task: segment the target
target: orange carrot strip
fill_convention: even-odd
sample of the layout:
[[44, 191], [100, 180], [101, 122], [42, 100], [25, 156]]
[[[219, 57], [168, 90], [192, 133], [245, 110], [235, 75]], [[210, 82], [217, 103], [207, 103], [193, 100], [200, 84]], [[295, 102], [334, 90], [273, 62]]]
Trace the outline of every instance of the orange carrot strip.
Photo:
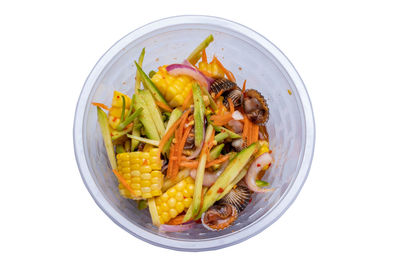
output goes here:
[[244, 93], [246, 89], [246, 84], [247, 80], [246, 79], [243, 83], [242, 89], [242, 93]]
[[247, 145], [247, 138], [249, 125], [249, 121], [246, 115], [244, 113], [244, 122], [242, 136], [243, 140], [245, 145]]
[[224, 73], [230, 81], [235, 82], [236, 82], [236, 80], [232, 72], [231, 72], [224, 67], [222, 63], [218, 60], [216, 56], [214, 55], [213, 61], [214, 59], [215, 61], [223, 71]]
[[182, 138], [179, 142], [178, 148], [177, 159], [177, 165], [179, 166], [180, 163], [182, 158], [182, 154], [184, 147], [185, 144], [192, 127], [193, 127], [192, 125], [186, 128]]
[[178, 157], [177, 158], [176, 160], [173, 160], [173, 165], [171, 173], [171, 177], [176, 177], [176, 176], [179, 171], [179, 166], [178, 162], [179, 156], [179, 140], [181, 139], [181, 135], [179, 133], [179, 129], [176, 129], [175, 132], [175, 137], [178, 136], [177, 141], [178, 141], [174, 146], [174, 156]]
[[254, 123], [253, 131], [253, 135], [252, 140], [253, 142], [257, 142], [258, 141], [259, 133], [259, 125], [255, 124]]
[[232, 100], [230, 99], [232, 98], [228, 98], [229, 105], [231, 116], [234, 112], [234, 105]]
[[247, 139], [248, 137], [248, 141], [247, 145], [251, 145], [254, 142], [253, 137], [254, 128], [254, 124], [249, 120], [249, 125]]
[[[167, 222], [168, 225], [179, 225], [183, 223], [183, 220], [185, 215], [178, 215], [178, 216], [174, 218]], [[188, 222], [191, 221], [190, 219]]]
[[185, 114], [189, 112], [187, 110], [181, 117], [181, 118], [176, 121], [168, 130], [164, 135], [160, 141], [159, 146], [159, 153], [161, 153], [164, 146], [169, 139], [173, 134], [175, 130], [179, 125], [184, 117]]
[[224, 91], [225, 90], [222, 90], [218, 92], [218, 94], [213, 98], [216, 100], [221, 96]]
[[135, 195], [134, 191], [127, 182], [122, 176], [122, 175], [119, 174], [117, 170], [113, 169], [114, 174], [115, 174], [119, 181], [131, 194]]
[[104, 104], [95, 102], [92, 102], [92, 105], [97, 106], [104, 109], [109, 111], [111, 109], [109, 108]]
[[229, 159], [229, 155], [225, 155], [221, 157], [219, 157], [219, 158], [209, 162], [206, 164], [206, 168], [208, 168], [216, 164], [218, 164], [224, 162]]
[[206, 51], [204, 48], [202, 51], [202, 62], [208, 63], [207, 62], [207, 58]]
[[180, 166], [193, 169], [196, 168], [197, 168], [198, 164], [198, 161], [182, 161], [180, 164]]
[[170, 112], [172, 112], [172, 110], [169, 106], [164, 103], [157, 101], [155, 101], [157, 105], [158, 106], [164, 110]]
[[182, 109], [185, 110], [190, 106], [188, 105], [192, 102], [191, 101], [193, 95], [193, 91], [191, 90], [190, 89], [189, 93], [185, 99], [182, 105]]
[[175, 155], [175, 148], [176, 144], [172, 143], [172, 145], [170, 147], [169, 161], [168, 164], [166, 177], [171, 179], [174, 166], [174, 162], [176, 161], [177, 157]]

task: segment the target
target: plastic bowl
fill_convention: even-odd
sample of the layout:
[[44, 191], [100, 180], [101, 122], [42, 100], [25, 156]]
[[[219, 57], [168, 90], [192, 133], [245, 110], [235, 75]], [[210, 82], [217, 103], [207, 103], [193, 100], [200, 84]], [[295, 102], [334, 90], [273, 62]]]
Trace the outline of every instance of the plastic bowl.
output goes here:
[[[180, 16], [160, 20], [146, 25], [130, 33], [115, 44], [98, 62], [86, 80], [76, 107], [74, 126], [74, 142], [76, 159], [85, 185], [99, 207], [117, 224], [131, 234], [151, 244], [172, 249], [190, 251], [214, 250], [238, 243], [255, 235], [265, 229], [280, 217], [295, 199], [307, 177], [313, 154], [315, 138], [315, 132], [312, 108], [304, 84], [293, 66], [280, 50], [265, 38], [247, 27], [221, 18], [202, 16]], [[253, 195], [253, 199], [233, 226], [221, 231], [208, 231], [200, 224], [188, 232], [172, 233], [159, 232], [152, 224], [148, 211], [138, 211], [136, 202], [122, 198], [118, 192], [117, 181], [112, 172], [108, 162], [97, 120], [96, 108], [90, 102], [100, 102], [110, 105], [114, 89], [132, 95], [135, 70], [134, 63], [143, 47], [147, 48], [143, 67], [146, 72], [154, 70], [160, 65], [182, 61], [208, 34], [213, 34], [215, 39], [207, 50], [209, 55], [216, 54], [235, 75], [239, 85], [247, 78], [247, 88], [255, 88], [261, 91], [267, 100], [270, 110], [270, 118], [267, 125], [274, 162], [266, 175], [268, 180], [276, 190], [271, 193]]]

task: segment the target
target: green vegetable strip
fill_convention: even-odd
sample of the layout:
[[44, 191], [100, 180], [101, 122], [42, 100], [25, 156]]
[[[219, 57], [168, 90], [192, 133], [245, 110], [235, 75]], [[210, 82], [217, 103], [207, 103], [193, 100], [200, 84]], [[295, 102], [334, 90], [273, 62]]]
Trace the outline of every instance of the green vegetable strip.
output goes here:
[[140, 91], [140, 94], [145, 102], [156, 127], [159, 135], [161, 137], [163, 136], [165, 132], [165, 128], [160, 110], [159, 109], [155, 102], [153, 97], [149, 90], [145, 89]]
[[244, 169], [239, 172], [239, 173], [231, 183], [225, 188], [224, 192], [220, 194], [217, 198], [217, 200], [219, 200], [224, 197], [227, 193], [229, 193], [234, 186], [246, 175], [247, 171], [247, 169]]
[[112, 169], [117, 169], [117, 165], [114, 151], [114, 147], [112, 143], [111, 136], [109, 128], [107, 115], [101, 108], [97, 107], [98, 122], [100, 126], [103, 139], [107, 153]]
[[[137, 92], [140, 88], [141, 77], [140, 76], [138, 68], [136, 72], [135, 87], [135, 92]], [[138, 64], [141, 68], [143, 63], [145, 52], [145, 48], [143, 48], [139, 57], [138, 62]]]
[[[197, 169], [196, 177], [195, 181], [195, 185], [192, 204], [193, 206], [193, 214], [198, 214], [198, 213], [200, 209], [201, 196], [203, 181], [205, 171], [205, 167], [207, 159], [207, 155], [208, 154], [204, 153], [204, 149], [203, 149], [199, 162]], [[204, 148], [210, 139], [213, 131], [213, 127], [209, 124], [206, 131], [205, 143], [204, 141], [203, 148]]]
[[207, 194], [204, 198], [202, 208], [199, 215], [206, 211], [209, 207], [213, 205], [219, 196], [226, 188], [236, 177], [239, 172], [244, 168], [249, 161], [254, 152], [258, 146], [257, 142], [253, 144], [246, 148], [236, 155], [234, 159], [232, 160], [224, 171], [218, 178], [215, 183], [211, 186]]
[[195, 65], [200, 58], [204, 49], [207, 48], [210, 43], [214, 40], [213, 35], [209, 35], [193, 50], [187, 59], [191, 64]]
[[135, 62], [136, 66], [140, 77], [143, 84], [146, 89], [148, 89], [156, 100], [163, 103], [168, 106], [169, 106], [167, 102], [163, 96], [151, 80], [142, 69], [136, 61]]
[[216, 103], [215, 102], [213, 98], [208, 91], [208, 89], [203, 87], [202, 88], [203, 93], [208, 97], [208, 100], [209, 98], [211, 108], [215, 111], [217, 111], [218, 108]]
[[[135, 118], [133, 122], [134, 124], [134, 126], [132, 130], [132, 135], [140, 137], [140, 128], [142, 127], [136, 127], [141, 124], [138, 118]], [[134, 93], [138, 91], [140, 88], [140, 75], [138, 71], [139, 70], [136, 70], [135, 83]], [[144, 58], [145, 52], [145, 48], [143, 48], [138, 60], [139, 67], [140, 66], [142, 66]], [[131, 142], [131, 151], [134, 151], [139, 144], [140, 142], [136, 140], [132, 139]], [[133, 94], [132, 98], [129, 115], [133, 108], [133, 104], [134, 96]]]
[[125, 98], [126, 97], [122, 96], [122, 108], [121, 113], [120, 122], [123, 122], [125, 117], [125, 107], [126, 105]]
[[[182, 112], [180, 109], [176, 108], [171, 112], [171, 114], [169, 120], [166, 127], [166, 131], [168, 131], [171, 126], [182, 116]], [[167, 155], [169, 153], [169, 149], [172, 141], [173, 139], [173, 135], [165, 144], [162, 152]]]
[[[139, 136], [140, 138], [140, 129], [142, 126], [138, 118], [135, 118], [133, 121], [134, 127], [133, 125], [132, 134], [134, 136]], [[134, 151], [139, 144], [140, 142], [136, 140], [131, 140], [131, 151]]]
[[221, 144], [215, 147], [210, 151], [209, 156], [210, 161], [217, 159], [221, 153], [222, 150], [224, 146], [224, 144]]
[[213, 124], [214, 129], [218, 132], [226, 132], [228, 133], [230, 138], [235, 139], [241, 138], [241, 135], [240, 135], [221, 126], [218, 126], [214, 124], [210, 118], [211, 115], [207, 115], [207, 120], [212, 126]]
[[149, 139], [136, 136], [130, 135], [128, 133], [127, 137], [131, 138], [138, 141], [149, 144], [155, 146], [159, 146], [159, 141]]
[[143, 108], [143, 110], [140, 115], [139, 118], [144, 127], [145, 133], [149, 139], [158, 140], [160, 140], [160, 137], [157, 131], [157, 129], [151, 116], [147, 106], [142, 97], [141, 94], [135, 94], [133, 100], [135, 110], [136, 109]]
[[122, 144], [118, 144], [117, 146], [116, 144], [116, 152], [117, 154], [124, 153], [126, 152], [124, 146]]
[[229, 137], [229, 134], [226, 132], [222, 132], [216, 135], [214, 140], [217, 142], [217, 143], [222, 141], [228, 137]]
[[194, 110], [195, 140], [195, 146], [198, 147], [201, 145], [203, 139], [204, 119], [205, 108], [201, 92], [200, 86], [196, 83], [193, 86], [192, 91], [193, 89]]
[[269, 186], [270, 184], [268, 182], [260, 180], [256, 180], [255, 182], [258, 187], [260, 187]]
[[113, 142], [118, 139], [127, 134], [132, 130], [130, 129], [126, 129], [128, 130], [119, 131], [114, 134], [111, 139], [112, 139]]
[[148, 206], [147, 201], [145, 200], [139, 200], [137, 201], [138, 205], [138, 209], [141, 210], [143, 210], [147, 208]]
[[126, 127], [137, 117], [142, 113], [143, 109], [143, 108], [140, 107], [123, 122], [119, 124], [116, 128], [116, 130], [121, 131]]
[[157, 73], [153, 70], [150, 71], [148, 76], [150, 77], [148, 78], [151, 78]]

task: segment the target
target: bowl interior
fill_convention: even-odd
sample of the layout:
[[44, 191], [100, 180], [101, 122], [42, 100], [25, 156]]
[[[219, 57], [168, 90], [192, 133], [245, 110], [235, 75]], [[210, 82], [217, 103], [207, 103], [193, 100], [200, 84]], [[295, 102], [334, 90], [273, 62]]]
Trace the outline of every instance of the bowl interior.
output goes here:
[[[276, 58], [262, 46], [248, 37], [233, 30], [218, 25], [192, 24], [174, 25], [151, 31], [132, 41], [122, 49], [104, 66], [93, 86], [87, 100], [83, 121], [83, 150], [89, 170], [99, 191], [107, 201], [119, 214], [125, 218], [125, 222], [157, 236], [175, 240], [196, 241], [210, 239], [219, 240], [235, 234], [259, 222], [262, 217], [267, 216], [284, 195], [286, 191], [296, 177], [301, 164], [305, 141], [305, 124], [303, 108], [295, 86], [284, 68]], [[136, 202], [122, 198], [118, 192], [117, 181], [111, 171], [106, 154], [97, 120], [96, 109], [89, 104], [93, 102], [100, 102], [110, 105], [114, 89], [132, 95], [133, 89], [135, 71], [134, 62], [144, 46], [146, 50], [143, 68], [147, 73], [151, 70], [157, 70], [157, 66], [173, 63], [182, 62], [199, 42], [209, 34], [214, 34], [215, 41], [207, 48], [209, 59], [215, 54], [235, 75], [240, 87], [246, 78], [248, 88], [253, 88], [259, 90], [267, 100], [270, 110], [270, 118], [267, 124], [274, 163], [266, 173], [264, 180], [270, 182], [275, 191], [271, 193], [253, 195], [253, 200], [243, 212], [236, 223], [228, 229], [217, 232], [208, 231], [199, 224], [192, 231], [179, 233], [161, 233], [152, 225], [148, 211], [138, 211]], [[291, 89], [292, 95], [287, 91]], [[124, 226], [129, 229], [129, 225]]]

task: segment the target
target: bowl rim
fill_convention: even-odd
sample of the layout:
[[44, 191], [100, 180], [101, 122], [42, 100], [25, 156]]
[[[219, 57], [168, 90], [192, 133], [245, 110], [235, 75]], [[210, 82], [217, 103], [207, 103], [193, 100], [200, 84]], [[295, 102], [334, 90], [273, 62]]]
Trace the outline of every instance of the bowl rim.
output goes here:
[[[87, 189], [98, 206], [112, 221], [134, 236], [151, 244], [161, 247], [183, 251], [202, 251], [219, 249], [239, 243], [254, 236], [267, 228], [282, 216], [296, 198], [308, 176], [313, 157], [315, 142], [315, 124], [312, 106], [305, 85], [294, 67], [287, 57], [273, 44], [266, 38], [252, 29], [235, 22], [218, 17], [199, 15], [184, 15], [164, 18], [147, 24], [129, 33], [114, 44], [98, 61], [91, 71], [84, 84], [76, 106], [73, 131], [74, 148], [76, 161], [83, 181]], [[296, 177], [280, 199], [268, 212], [270, 216], [264, 216], [244, 229], [225, 237], [201, 240], [183, 240], [173, 239], [154, 234], [133, 224], [113, 208], [98, 188], [90, 172], [85, 156], [83, 144], [83, 120], [89, 96], [99, 76], [111, 60], [128, 44], [146, 34], [165, 27], [184, 24], [209, 24], [235, 31], [253, 40], [269, 52], [282, 66], [293, 83], [301, 102], [305, 121], [305, 145], [302, 160]]]

